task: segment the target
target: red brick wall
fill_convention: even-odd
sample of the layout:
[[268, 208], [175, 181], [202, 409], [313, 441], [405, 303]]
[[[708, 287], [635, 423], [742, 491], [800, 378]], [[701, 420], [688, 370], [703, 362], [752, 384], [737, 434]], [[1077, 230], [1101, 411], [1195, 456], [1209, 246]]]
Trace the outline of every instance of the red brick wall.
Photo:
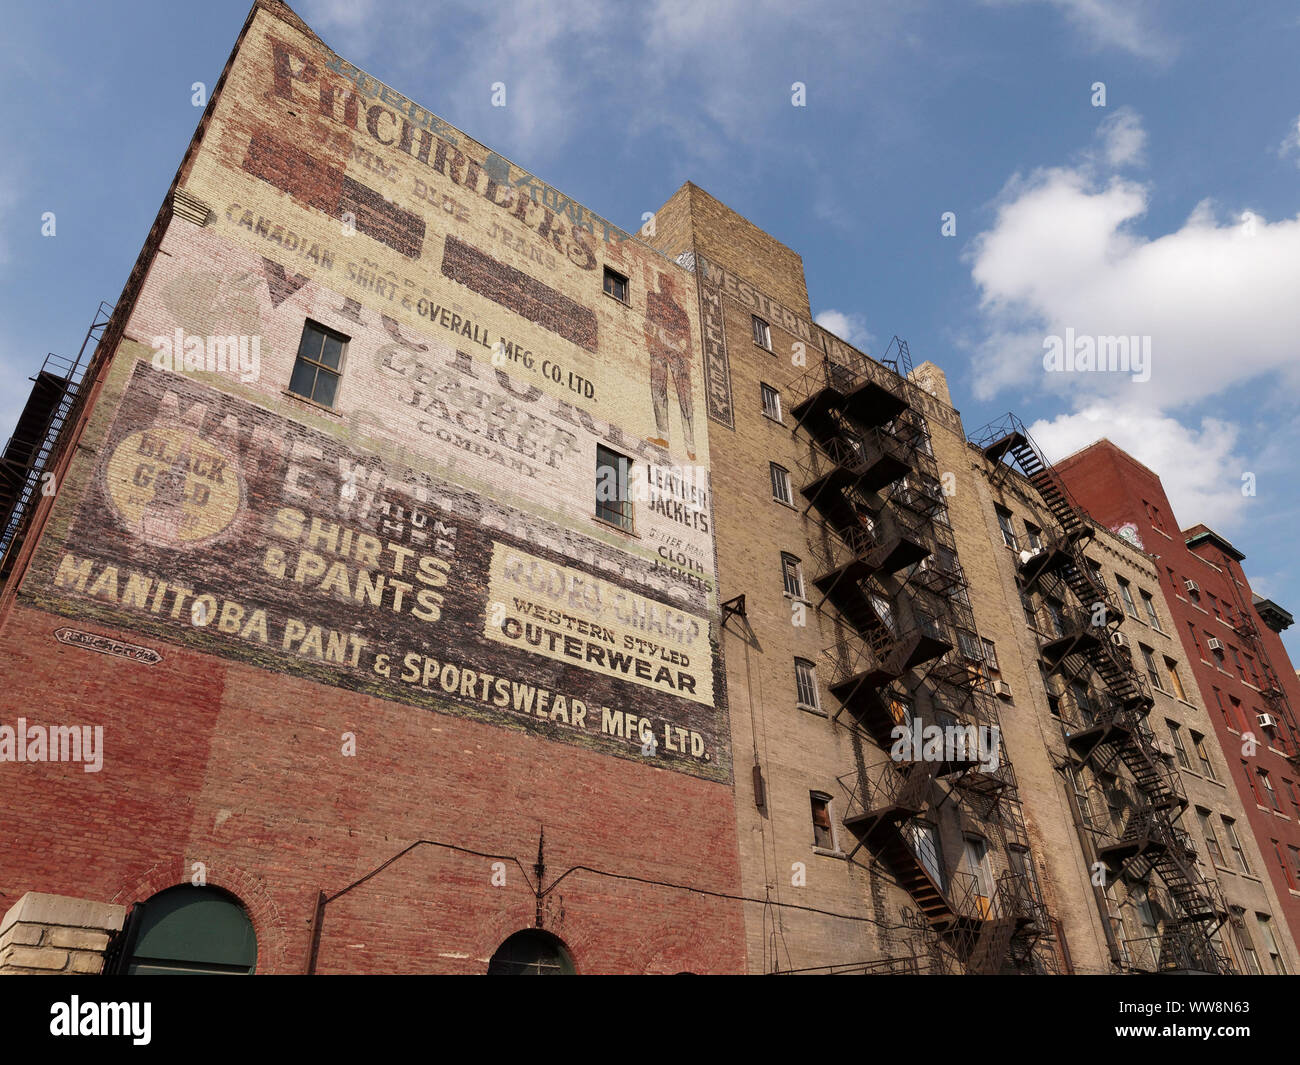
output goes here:
[[[232, 890], [249, 909], [259, 939], [259, 972], [300, 972], [306, 966], [316, 892], [334, 895], [420, 838], [510, 858], [504, 887], [492, 886], [493, 859], [423, 846], [326, 908], [318, 965], [320, 972], [484, 972], [489, 956], [511, 932], [534, 925], [536, 899], [528, 885], [544, 828], [547, 885], [575, 865], [722, 893], [736, 893], [738, 866], [731, 787], [540, 741], [532, 736], [288, 678], [156, 641], [164, 659], [151, 667], [58, 644], [50, 634], [68, 620], [19, 607], [0, 634], [10, 655], [0, 722], [103, 725], [104, 762], [98, 774], [68, 763], [4, 764], [0, 781], [5, 856], [0, 864], [0, 909], [32, 890], [128, 904], [193, 876], [192, 862], [205, 862], [208, 882]], [[744, 971], [743, 932], [739, 904], [680, 889], [629, 882], [584, 872], [565, 877], [544, 905], [544, 925], [567, 943], [581, 972]], [[345, 731], [356, 735], [356, 756], [341, 754]], [[130, 642], [135, 633], [96, 626], [96, 631]]]

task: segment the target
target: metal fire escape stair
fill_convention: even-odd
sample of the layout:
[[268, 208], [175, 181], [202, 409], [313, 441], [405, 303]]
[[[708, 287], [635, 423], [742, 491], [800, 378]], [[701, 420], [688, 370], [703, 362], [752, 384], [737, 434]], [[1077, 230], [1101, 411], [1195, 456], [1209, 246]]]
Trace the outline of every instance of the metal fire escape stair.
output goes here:
[[1168, 922], [1167, 934], [1210, 971], [1231, 971], [1210, 940], [1207, 922], [1224, 920], [1227, 911], [1216, 900], [1216, 888], [1188, 863], [1178, 840], [1175, 822], [1188, 804], [1176, 772], [1164, 764], [1144, 717], [1154, 703], [1145, 682], [1130, 660], [1109, 638], [1123, 618], [1086, 562], [1081, 548], [1093, 536], [1089, 519], [1073, 500], [1014, 414], [978, 433], [973, 439], [1000, 474], [1017, 466], [1055, 519], [1056, 530], [1041, 552], [1022, 561], [1018, 571], [1023, 588], [1059, 577], [1090, 617], [1095, 607], [1104, 606], [1094, 639], [1084, 639], [1077, 628], [1042, 643], [1040, 650], [1047, 665], [1060, 670], [1072, 656], [1079, 656], [1089, 665], [1109, 697], [1090, 723], [1066, 733], [1067, 744], [1077, 761], [1105, 767], [1120, 762], [1127, 768], [1143, 800], [1140, 812], [1117, 841], [1099, 848], [1099, 857], [1114, 869], [1154, 871], [1165, 885], [1177, 911]]
[[[974, 688], [983, 681], [958, 652], [979, 644], [924, 418], [913, 406], [903, 377], [911, 360], [901, 341], [893, 374], [867, 359], [858, 371], [827, 359], [798, 385], [790, 413], [811, 444], [797, 483], [819, 533], [808, 541], [817, 562], [810, 578], [838, 638], [826, 654], [834, 664], [829, 690], [860, 727], [883, 751], [891, 751], [898, 725], [920, 730], [942, 721], [976, 726], [997, 720], [996, 710], [980, 705]], [[887, 762], [871, 784], [856, 771], [839, 781], [851, 795], [842, 823], [858, 839], [850, 858], [864, 848], [889, 868], [919, 909], [925, 928], [945, 942], [971, 972], [999, 972], [1012, 957], [1019, 967], [1043, 965], [1034, 953], [1036, 940], [1048, 927], [981, 896], [971, 875], [945, 872], [914, 825], [940, 791], [996, 834], [1020, 823], [1019, 845], [1027, 846], [1010, 765], [967, 787], [983, 754], [946, 743], [942, 755], [913, 753], [914, 761]], [[957, 787], [934, 788], [940, 778], [951, 779]], [[1016, 806], [1010, 817], [1000, 815], [1003, 805]], [[1019, 893], [1031, 896], [1036, 889], [1025, 883]]]

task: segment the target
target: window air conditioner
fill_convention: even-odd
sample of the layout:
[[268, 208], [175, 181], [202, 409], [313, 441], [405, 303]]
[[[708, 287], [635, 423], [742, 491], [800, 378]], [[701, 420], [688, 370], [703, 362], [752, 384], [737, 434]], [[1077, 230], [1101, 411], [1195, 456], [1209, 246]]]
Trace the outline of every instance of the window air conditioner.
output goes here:
[[1012, 690], [1010, 686], [1006, 681], [1000, 680], [993, 681], [994, 694], [1000, 697], [1007, 698], [1011, 698], [1012, 694]]
[[1200, 589], [1198, 584], [1193, 580], [1185, 580], [1185, 589], [1190, 593], [1199, 593]]
[[1260, 713], [1257, 715], [1259, 727], [1266, 729], [1273, 729], [1277, 727], [1277, 719], [1272, 715], [1268, 713]]
[[1222, 648], [1222, 643], [1216, 637], [1210, 637], [1207, 642], [1208, 648], [1212, 651], [1220, 651]]
[[1116, 646], [1124, 648], [1129, 647], [1129, 639], [1123, 632], [1114, 632], [1111, 637], [1112, 641]]
[[1164, 739], [1156, 739], [1156, 745], [1161, 754], [1171, 758], [1175, 756], [1175, 748], [1171, 741]]

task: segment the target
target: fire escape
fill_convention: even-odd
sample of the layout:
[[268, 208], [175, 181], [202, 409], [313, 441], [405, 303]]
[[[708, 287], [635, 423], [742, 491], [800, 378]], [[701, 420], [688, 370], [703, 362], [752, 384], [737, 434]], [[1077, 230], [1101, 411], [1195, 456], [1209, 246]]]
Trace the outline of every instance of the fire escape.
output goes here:
[[[936, 956], [954, 959], [966, 973], [1054, 970], [1056, 956], [1037, 941], [1052, 928], [1033, 876], [1015, 777], [1000, 741], [996, 704], [978, 667], [982, 652], [924, 417], [913, 404], [906, 344], [899, 342], [899, 360], [886, 366], [864, 358], [853, 368], [826, 359], [797, 382], [791, 412], [807, 449], [798, 481], [811, 528], [812, 582], [836, 642], [824, 652], [831, 668], [829, 688], [840, 705], [833, 718], [886, 756], [868, 766], [867, 744], [857, 743], [857, 767], [838, 781], [849, 797], [843, 823], [856, 839], [850, 858], [869, 868], [873, 855], [910, 895], [917, 909], [905, 914]], [[1008, 869], [996, 876], [990, 865], [957, 871], [945, 867], [935, 831], [945, 807], [986, 840], [999, 842]], [[895, 749], [899, 725], [911, 735], [955, 736], [967, 742]]]
[[1177, 825], [1188, 805], [1177, 770], [1163, 758], [1146, 718], [1154, 703], [1147, 684], [1117, 632], [1125, 616], [1083, 554], [1094, 528], [1013, 414], [971, 437], [993, 467], [994, 479], [1020, 471], [1053, 518], [1040, 549], [1020, 555], [1017, 577], [1023, 594], [1037, 593], [1053, 606], [1048, 612], [1051, 622], [1039, 646], [1042, 665], [1066, 681], [1066, 694], [1058, 706], [1068, 759], [1064, 768], [1077, 792], [1078, 771], [1088, 767], [1098, 779], [1109, 780], [1112, 803], [1080, 803], [1089, 839], [1084, 841], [1113, 877], [1123, 874], [1131, 883], [1147, 883], [1154, 872], [1166, 889], [1171, 903], [1150, 966], [1159, 971], [1232, 972], [1213, 937], [1228, 915], [1217, 884], [1201, 874], [1189, 835]]
[[0, 456], [0, 583], [7, 577], [14, 560], [13, 548], [19, 539], [23, 526], [39, 496], [52, 493], [55, 487], [45, 476], [77, 397], [89, 359], [110, 319], [112, 308], [101, 302], [75, 359], [49, 354], [32, 380], [33, 387], [13, 433]]

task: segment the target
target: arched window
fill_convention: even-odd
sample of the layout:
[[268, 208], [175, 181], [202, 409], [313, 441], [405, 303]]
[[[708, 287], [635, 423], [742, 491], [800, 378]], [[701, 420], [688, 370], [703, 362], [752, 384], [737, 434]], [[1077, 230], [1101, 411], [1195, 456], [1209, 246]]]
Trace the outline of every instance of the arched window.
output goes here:
[[133, 908], [117, 971], [128, 974], [160, 974], [183, 975], [210, 974], [249, 974], [254, 971], [257, 957], [257, 943], [252, 924], [244, 908], [234, 896], [215, 888], [180, 885], [165, 890]]
[[571, 958], [558, 938], [540, 929], [529, 929], [512, 934], [498, 949], [490, 961], [487, 975], [572, 975], [576, 972]]

